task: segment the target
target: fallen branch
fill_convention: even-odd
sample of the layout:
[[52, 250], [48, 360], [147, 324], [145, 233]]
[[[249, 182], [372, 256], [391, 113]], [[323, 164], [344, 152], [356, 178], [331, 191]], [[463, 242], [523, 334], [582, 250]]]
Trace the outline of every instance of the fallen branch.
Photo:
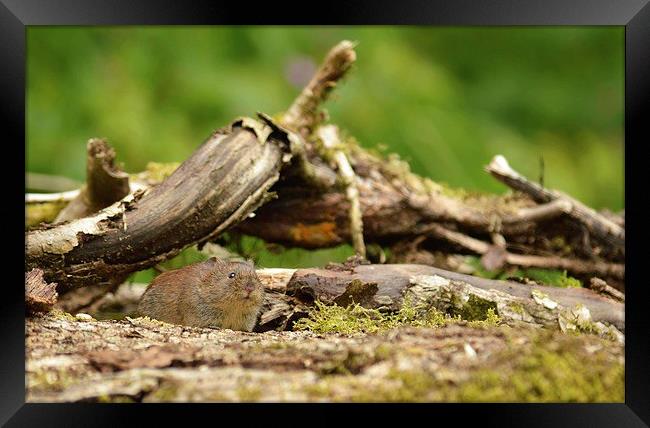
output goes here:
[[342, 144], [339, 137], [338, 128], [332, 125], [318, 127], [318, 135], [323, 145], [325, 150], [329, 151], [330, 155], [337, 166], [342, 187], [345, 189], [347, 199], [350, 205], [349, 214], [350, 230], [353, 246], [357, 254], [365, 258], [366, 254], [366, 250], [363, 235], [363, 228], [362, 213], [359, 198], [359, 194], [356, 183], [356, 176], [345, 153], [341, 150]]
[[[624, 331], [624, 306], [620, 303], [603, 297], [585, 288], [561, 288], [546, 286], [532, 286], [515, 282], [491, 280], [421, 265], [360, 265], [349, 270], [303, 269], [297, 270], [287, 285], [287, 294], [306, 304], [310, 303], [317, 299], [326, 303], [335, 303], [338, 299], [352, 297], [354, 301], [367, 307], [376, 308], [384, 307], [396, 310], [400, 308], [406, 293], [413, 293], [416, 300], [422, 300], [446, 310], [452, 309], [456, 311], [471, 310], [463, 305], [473, 305], [469, 298], [478, 303], [478, 307], [496, 306], [499, 316], [515, 321], [522, 321], [539, 325], [557, 325], [558, 315], [562, 310], [584, 305], [589, 311], [594, 321], [606, 322]], [[547, 296], [551, 305], [538, 304], [533, 295], [535, 290], [540, 294]]]
[[616, 289], [608, 284], [603, 280], [594, 276], [590, 281], [588, 287], [593, 290], [599, 293], [608, 295], [615, 299], [625, 303], [625, 294]]
[[590, 232], [624, 251], [625, 241], [625, 230], [619, 225], [569, 196], [558, 191], [547, 189], [540, 185], [532, 182], [511, 168], [506, 159], [500, 155], [496, 155], [486, 169], [490, 174], [511, 188], [528, 194], [536, 201], [540, 203], [547, 203], [558, 200], [563, 202], [563, 211], [572, 218], [587, 227]]
[[[503, 250], [503, 255], [504, 261], [512, 265], [527, 267], [534, 267], [556, 269], [563, 269], [575, 274], [594, 274], [617, 278], [618, 279], [624, 279], [625, 268], [624, 264], [617, 264], [571, 259], [553, 256], [541, 256], [514, 254]], [[429, 233], [433, 236], [445, 239], [453, 243], [457, 244], [478, 254], [486, 254], [491, 250], [492, 245], [458, 232], [452, 231], [440, 225], [433, 224], [419, 229], [424, 233]]]

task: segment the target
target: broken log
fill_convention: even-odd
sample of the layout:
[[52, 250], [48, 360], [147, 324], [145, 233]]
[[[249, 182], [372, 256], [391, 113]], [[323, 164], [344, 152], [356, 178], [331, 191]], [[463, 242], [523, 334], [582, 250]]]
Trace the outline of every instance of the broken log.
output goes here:
[[112, 282], [117, 278], [125, 278], [132, 272], [148, 268], [177, 254], [187, 246], [208, 241], [248, 216], [269, 198], [268, 190], [278, 179], [281, 166], [291, 158], [285, 151], [286, 144], [267, 126], [252, 119], [244, 118], [216, 132], [161, 184], [145, 191], [132, 194], [94, 215], [65, 223], [29, 231], [26, 237], [26, 269], [37, 267], [43, 269], [46, 279], [56, 281], [63, 287]]

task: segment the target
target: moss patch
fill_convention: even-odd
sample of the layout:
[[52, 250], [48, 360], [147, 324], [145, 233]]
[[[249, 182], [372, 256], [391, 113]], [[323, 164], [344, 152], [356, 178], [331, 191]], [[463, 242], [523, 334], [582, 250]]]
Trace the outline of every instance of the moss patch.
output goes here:
[[382, 312], [376, 309], [369, 309], [355, 303], [345, 306], [335, 304], [327, 305], [317, 300], [306, 318], [302, 318], [295, 323], [293, 329], [311, 331], [317, 333], [338, 333], [343, 334], [366, 333], [374, 333], [400, 327], [419, 327], [438, 328], [451, 324], [466, 321], [469, 327], [482, 328], [501, 325], [501, 320], [497, 312], [496, 304], [472, 295], [466, 303], [462, 304], [461, 309], [453, 310], [448, 314], [432, 306], [428, 307], [421, 304], [415, 306], [409, 298], [405, 299], [399, 311], [390, 313]]
[[148, 162], [145, 171], [134, 175], [132, 178], [143, 180], [152, 183], [158, 183], [162, 181], [171, 175], [179, 166], [181, 162], [158, 163], [160, 162]]
[[435, 308], [426, 309], [420, 306], [415, 306], [406, 301], [398, 312], [386, 314], [376, 309], [365, 308], [356, 303], [347, 306], [331, 305], [326, 305], [318, 301], [315, 302], [315, 306], [310, 312], [307, 318], [300, 319], [294, 325], [294, 330], [306, 330], [318, 333], [339, 333], [343, 334], [364, 333], [373, 333], [402, 326], [425, 327], [435, 328], [443, 326], [453, 320]]
[[452, 309], [452, 315], [458, 315], [461, 319], [469, 321], [481, 321], [487, 319], [490, 313], [494, 316], [497, 308], [495, 303], [478, 297], [474, 295], [470, 295], [468, 301], [460, 306], [460, 309]]

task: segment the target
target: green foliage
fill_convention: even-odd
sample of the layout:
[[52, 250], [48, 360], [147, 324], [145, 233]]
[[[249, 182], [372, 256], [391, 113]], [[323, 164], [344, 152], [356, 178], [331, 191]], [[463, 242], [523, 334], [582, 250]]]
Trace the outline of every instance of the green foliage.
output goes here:
[[575, 278], [568, 276], [566, 270], [559, 270], [535, 268], [529, 268], [525, 269], [519, 269], [508, 275], [512, 277], [528, 278], [545, 284], [563, 288], [571, 287], [572, 288], [577, 288], [582, 287], [581, 281]]

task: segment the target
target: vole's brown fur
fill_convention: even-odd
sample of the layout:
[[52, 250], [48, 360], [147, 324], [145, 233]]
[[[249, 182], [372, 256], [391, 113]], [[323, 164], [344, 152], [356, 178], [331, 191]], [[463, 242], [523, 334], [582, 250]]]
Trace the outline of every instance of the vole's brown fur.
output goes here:
[[247, 331], [253, 330], [264, 299], [264, 289], [255, 272], [254, 266], [248, 262], [230, 262], [212, 258], [206, 261], [186, 266], [180, 269], [162, 273], [153, 280], [143, 295], [138, 308], [140, 315], [146, 316], [170, 323], [201, 327], [216, 327]]

